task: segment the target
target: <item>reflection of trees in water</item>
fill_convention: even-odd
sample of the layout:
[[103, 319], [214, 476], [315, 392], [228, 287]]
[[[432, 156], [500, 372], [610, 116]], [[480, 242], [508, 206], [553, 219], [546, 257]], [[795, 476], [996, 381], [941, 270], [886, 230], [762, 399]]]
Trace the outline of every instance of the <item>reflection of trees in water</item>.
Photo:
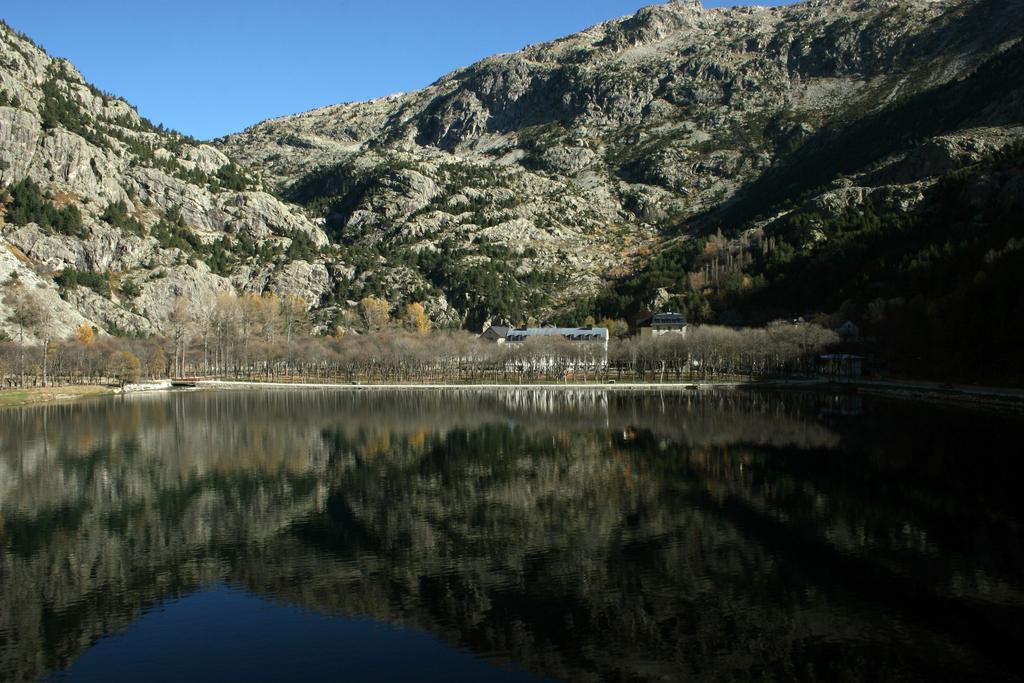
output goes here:
[[[496, 439], [483, 430], [470, 434], [453, 432], [421, 456], [344, 463], [324, 513], [295, 525], [292, 542], [271, 548], [240, 576], [250, 587], [323, 609], [417, 623], [483, 652], [501, 653], [546, 673], [577, 679], [677, 676], [686, 673], [705, 679], [758, 677], [891, 678], [908, 669], [940, 679], [967, 675], [991, 657], [997, 666], [1012, 666], [1000, 652], [1020, 634], [1013, 621], [1023, 603], [1019, 583], [999, 597], [1016, 606], [1008, 608], [976, 590], [965, 603], [958, 584], [965, 559], [958, 548], [930, 548], [918, 553], [899, 545], [880, 547], [877, 540], [857, 548], [833, 540], [835, 521], [853, 528], [882, 524], [899, 529], [914, 517], [949, 523], [952, 512], [945, 503], [921, 508], [862, 490], [862, 506], [828, 502], [841, 480], [821, 477], [824, 465], [801, 478], [793, 460], [832, 460], [830, 453], [736, 448], [662, 449], [663, 440], [650, 432], [633, 434], [628, 441], [577, 438], [565, 446], [521, 429]], [[332, 571], [322, 552], [341, 562], [342, 572]], [[771, 468], [775, 457], [790, 460], [777, 474]], [[532, 453], [527, 468], [510, 455]], [[286, 568], [266, 570], [283, 559]]]
[[[0, 558], [0, 672], [26, 677], [63, 665], [107, 629], [128, 624], [149, 603], [227, 576], [259, 592], [322, 610], [419, 625], [490, 656], [510, 658], [541, 672], [578, 679], [655, 679], [688, 673], [703, 679], [889, 677], [907, 669], [947, 679], [989, 660], [993, 677], [1010, 670], [997, 652], [1019, 637], [1021, 542], [1013, 527], [1021, 518], [995, 470], [978, 473], [959, 450], [972, 443], [952, 416], [919, 444], [911, 435], [935, 415], [873, 415], [849, 424], [822, 425], [814, 397], [741, 393], [624, 395], [612, 392], [463, 391], [447, 393], [362, 394], [322, 392], [200, 394], [22, 410], [0, 424], [0, 455], [4, 552]], [[991, 537], [970, 539], [983, 528]]]
[[0, 482], [4, 554], [0, 555], [0, 677], [34, 679], [40, 672], [65, 666], [98, 636], [129, 624], [149, 604], [224, 576], [224, 554], [242, 538], [253, 541], [271, 536], [298, 516], [316, 509], [318, 485], [312, 456], [321, 442], [315, 430], [291, 428], [284, 415], [271, 424], [265, 419], [248, 426], [217, 405], [194, 405], [180, 398], [162, 402], [97, 402], [14, 411], [0, 425]]
[[813, 396], [796, 394], [787, 396], [760, 392], [732, 391], [698, 392], [650, 392], [598, 391], [581, 389], [556, 391], [520, 390], [490, 392], [489, 399], [524, 418], [535, 418], [548, 426], [555, 424], [567, 429], [625, 427], [651, 430], [666, 438], [688, 445], [699, 445], [748, 443], [763, 445], [833, 448], [837, 443], [836, 435], [815, 420], [818, 403]]

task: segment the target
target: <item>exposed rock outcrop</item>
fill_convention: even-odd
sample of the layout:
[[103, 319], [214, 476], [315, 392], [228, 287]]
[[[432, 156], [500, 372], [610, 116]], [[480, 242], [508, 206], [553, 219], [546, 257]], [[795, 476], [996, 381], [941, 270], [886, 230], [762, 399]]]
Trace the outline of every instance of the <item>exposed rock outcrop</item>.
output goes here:
[[[663, 239], [734, 221], [731, 213], [719, 219], [716, 212], [805, 145], [887, 107], [965, 77], [989, 59], [1021, 40], [1024, 11], [1019, 4], [985, 0], [816, 0], [780, 7], [705, 8], [688, 0], [652, 6], [626, 18], [601, 24], [575, 35], [484, 60], [446, 76], [423, 90], [362, 103], [335, 106], [264, 122], [216, 144], [286, 187], [290, 198], [325, 212], [329, 232], [388, 257], [399, 249], [431, 250], [452, 238], [466, 245], [464, 259], [496, 241], [522, 248], [510, 269], [563, 275], [570, 285], [552, 290], [548, 311], [601, 290], [610, 278], [638, 269]], [[878, 149], [878, 155], [852, 172], [836, 160], [818, 181], [824, 189], [813, 205], [847, 204], [855, 197], [903, 197], [893, 203], [911, 209], [923, 186], [982, 151], [1021, 136], [1023, 123], [1018, 97], [976, 104], [920, 145], [915, 140]], [[827, 187], [836, 181], [845, 188], [840, 202]], [[494, 302], [484, 302], [485, 313], [508, 314]], [[441, 284], [452, 295], [458, 282]]]
[[[67, 61], [52, 59], [25, 37], [0, 24], [0, 187], [12, 192], [25, 178], [35, 182], [44, 202], [60, 207], [75, 206], [81, 215], [80, 227], [52, 226], [12, 205], [2, 228], [2, 251], [10, 257], [9, 248], [19, 252], [26, 275], [56, 297], [45, 296], [53, 315], [53, 335], [64, 338], [85, 319], [103, 331], [161, 332], [175, 297], [183, 296], [200, 312], [208, 308], [216, 294], [236, 291], [226, 274], [214, 274], [203, 260], [211, 260], [215, 241], [229, 254], [216, 264], [219, 270], [244, 270], [247, 264], [288, 269], [294, 258], [279, 253], [300, 235], [314, 251], [329, 243], [325, 234], [301, 209], [269, 195], [257, 179], [233, 163], [221, 150], [150, 125], [127, 103], [90, 87]], [[113, 280], [129, 279], [142, 285], [138, 300], [72, 288], [59, 295], [52, 277], [68, 269], [106, 274]], [[329, 286], [316, 282], [292, 289], [307, 291], [314, 286], [320, 296]], [[107, 209], [120, 203], [125, 215], [114, 217]], [[0, 325], [11, 332], [8, 315], [0, 315]], [[241, 281], [238, 288], [252, 290], [255, 284]], [[260, 251], [261, 244], [280, 248]]]
[[[158, 331], [174, 302], [159, 297], [186, 291], [197, 306], [227, 290], [298, 295], [323, 312], [368, 295], [428, 302], [439, 323], [475, 324], [487, 318], [550, 317], [602, 292], [611, 282], [639, 271], [665, 246], [701, 234], [762, 229], [777, 212], [851, 210], [864, 203], [913, 211], [936, 178], [1024, 136], [1021, 86], [1006, 80], [975, 97], [963, 86], [964, 105], [922, 125], [919, 136], [878, 138], [864, 121], [921, 99], [961, 87], [1002, 55], [1020, 54], [1024, 9], [1020, 4], [989, 0], [812, 0], [782, 7], [703, 8], [699, 2], [676, 0], [553, 42], [490, 58], [445, 76], [420, 91], [281, 117], [207, 145], [152, 126], [125, 102], [90, 87], [68, 62], [53, 59], [5, 26], [0, 28], [0, 180], [9, 189], [27, 177], [38, 183], [54, 207], [77, 206], [83, 225], [68, 232], [14, 211], [2, 233], [4, 242], [19, 249], [42, 279], [69, 267], [143, 282], [171, 268], [179, 279], [174, 286], [149, 287], [133, 308], [115, 294], [83, 311], [141, 315]], [[835, 139], [858, 153], [829, 157]], [[806, 168], [802, 186], [792, 181], [793, 168]]]

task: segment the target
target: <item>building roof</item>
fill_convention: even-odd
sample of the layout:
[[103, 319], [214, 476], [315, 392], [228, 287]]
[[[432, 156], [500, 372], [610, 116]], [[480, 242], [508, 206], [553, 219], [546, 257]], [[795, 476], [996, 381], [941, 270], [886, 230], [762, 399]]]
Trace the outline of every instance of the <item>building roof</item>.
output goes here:
[[497, 325], [491, 326], [484, 330], [481, 336], [489, 332], [493, 332], [498, 338], [505, 338], [512, 327], [504, 326]]
[[530, 338], [560, 336], [571, 341], [607, 341], [609, 337], [609, 329], [601, 327], [571, 328], [545, 327], [543, 328], [511, 329], [508, 333], [506, 339], [511, 342], [518, 342], [525, 341]]
[[677, 313], [661, 313], [653, 316], [651, 321], [653, 325], [687, 325], [687, 319], [685, 315]]
[[687, 317], [683, 314], [669, 312], [671, 313], [660, 313], [651, 315], [638, 321], [638, 327], [683, 327], [687, 325]]

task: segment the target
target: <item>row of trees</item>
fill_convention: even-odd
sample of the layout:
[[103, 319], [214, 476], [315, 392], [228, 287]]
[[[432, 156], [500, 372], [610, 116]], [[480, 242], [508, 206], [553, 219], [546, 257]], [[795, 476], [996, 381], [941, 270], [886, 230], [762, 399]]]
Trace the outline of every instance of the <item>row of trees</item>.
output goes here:
[[172, 311], [166, 336], [143, 338], [101, 337], [84, 323], [71, 339], [28, 344], [23, 338], [0, 344], [0, 373], [8, 386], [56, 383], [132, 382], [142, 378], [197, 376], [266, 381], [405, 383], [495, 382], [500, 383], [631, 380], [659, 382], [747, 377], [754, 378], [814, 374], [818, 355], [837, 341], [835, 334], [818, 326], [778, 324], [762, 329], [735, 329], [705, 326], [693, 330], [688, 336], [668, 335], [657, 338], [613, 339], [607, 347], [602, 343], [572, 343], [560, 337], [537, 338], [521, 344], [490, 344], [464, 331], [430, 331], [417, 327], [418, 316], [412, 314], [402, 326], [365, 333], [315, 337], [305, 333], [306, 310], [300, 301], [266, 296], [223, 297], [205, 316], [194, 316], [180, 301]]

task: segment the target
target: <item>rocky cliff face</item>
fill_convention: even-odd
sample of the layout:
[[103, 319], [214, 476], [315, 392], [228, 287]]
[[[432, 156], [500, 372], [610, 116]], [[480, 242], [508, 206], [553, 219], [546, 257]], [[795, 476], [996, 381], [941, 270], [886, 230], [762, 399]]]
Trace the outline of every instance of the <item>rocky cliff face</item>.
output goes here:
[[[450, 240], [486, 260], [477, 244], [506, 246], [505, 267], [560, 275], [563, 285], [545, 305], [553, 309], [642, 264], [663, 240], [718, 223], [736, 231], [745, 221], [725, 211], [755, 182], [817, 136], [969, 75], [988, 59], [1020, 42], [1023, 14], [1019, 4], [981, 0], [814, 0], [779, 8], [704, 9], [699, 2], [669, 2], [556, 41], [497, 56], [451, 74], [419, 92], [364, 103], [340, 105], [264, 122], [216, 144], [285, 186], [285, 194], [322, 212], [333, 237], [354, 246], [374, 245], [380, 252], [451, 250]], [[1007, 117], [1006, 101], [982, 104], [911, 145], [891, 144], [851, 169], [838, 162], [823, 170], [813, 201], [826, 206], [855, 203], [866, 195], [911, 210], [933, 178], [1021, 135], [1020, 116]], [[760, 200], [757, 213], [771, 208], [771, 198]]]
[[[206, 145], [148, 127], [128, 104], [92, 90], [69, 65], [52, 59], [3, 28], [0, 88], [18, 97], [18, 106], [0, 107], [0, 154], [8, 184], [30, 176], [61, 201], [81, 206], [87, 235], [54, 235], [37, 225], [7, 226], [3, 237], [43, 279], [63, 267], [127, 274], [143, 287], [134, 303], [113, 295], [86, 308], [71, 301], [67, 310], [158, 330], [168, 311], [167, 294], [183, 293], [201, 305], [218, 291], [275, 289], [301, 295], [327, 319], [366, 294], [384, 295], [394, 303], [422, 300], [436, 321], [473, 326], [488, 317], [550, 316], [645, 267], [665, 247], [720, 229], [756, 251], [770, 221], [795, 211], [835, 212], [866, 205], [913, 212], [939, 176], [999, 150], [1024, 132], [1020, 86], [1012, 82], [971, 95], [970, 80], [995, 59], [1019, 60], [1024, 12], [1019, 3], [982, 0], [813, 0], [783, 7], [704, 8], [697, 2], [676, 0], [556, 41], [493, 57], [448, 75], [423, 90], [276, 119]], [[144, 228], [134, 235], [99, 218], [111, 202], [123, 202]], [[947, 92], [965, 102], [935, 118], [904, 105]], [[902, 110], [910, 135], [881, 135], [866, 122]], [[185, 250], [153, 226], [168, 217], [197, 244]], [[290, 239], [301, 232], [313, 248], [287, 250]], [[226, 257], [211, 255], [213, 242], [227, 236]], [[282, 246], [270, 260], [252, 244]], [[159, 273], [172, 274], [171, 284], [151, 284]], [[259, 173], [250, 178], [228, 159]], [[290, 205], [260, 190], [273, 188]]]
[[[284, 254], [295, 239], [316, 248], [328, 244], [324, 231], [297, 208], [268, 195], [259, 181], [236, 166], [220, 150], [149, 124], [126, 102], [92, 88], [68, 62], [51, 58], [25, 37], [0, 24], [0, 187], [7, 187], [1, 216], [0, 279], [9, 284], [12, 272], [48, 312], [49, 328], [34, 333], [64, 336], [84, 320], [107, 331], [160, 332], [164, 327], [176, 296], [184, 297], [196, 313], [209, 309], [215, 296], [272, 282], [278, 291], [303, 296], [312, 307], [319, 304], [328, 286], [325, 278], [295, 278], [293, 260], [282, 255], [256, 262], [244, 253], [266, 245]], [[96, 292], [58, 277], [64, 272], [100, 273], [107, 283]], [[76, 208], [79, 218], [52, 220], [47, 205], [63, 212]], [[11, 333], [9, 306], [0, 303], [0, 319]], [[324, 270], [323, 263], [305, 264], [312, 270]], [[121, 288], [126, 281], [138, 287]]]

